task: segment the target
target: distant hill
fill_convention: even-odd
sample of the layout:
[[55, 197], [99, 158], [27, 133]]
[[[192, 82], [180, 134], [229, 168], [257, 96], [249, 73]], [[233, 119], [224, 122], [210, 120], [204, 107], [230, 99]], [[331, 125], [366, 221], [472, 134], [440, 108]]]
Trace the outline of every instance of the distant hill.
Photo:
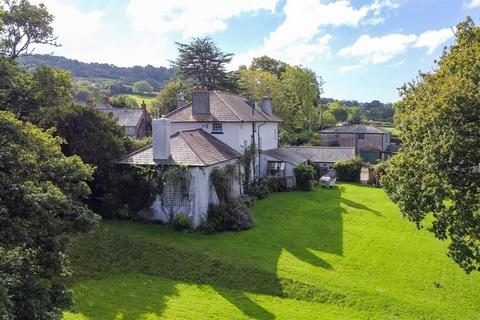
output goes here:
[[137, 81], [144, 80], [148, 81], [154, 88], [156, 92], [163, 87], [165, 83], [169, 81], [174, 73], [173, 69], [164, 67], [156, 67], [149, 65], [144, 67], [140, 66], [128, 67], [118, 67], [112, 64], [100, 63], [86, 63], [60, 56], [41, 54], [25, 56], [20, 58], [20, 63], [24, 65], [34, 66], [47, 65], [71, 71], [74, 78], [98, 79], [110, 79], [119, 81], [127, 85], [131, 85]]

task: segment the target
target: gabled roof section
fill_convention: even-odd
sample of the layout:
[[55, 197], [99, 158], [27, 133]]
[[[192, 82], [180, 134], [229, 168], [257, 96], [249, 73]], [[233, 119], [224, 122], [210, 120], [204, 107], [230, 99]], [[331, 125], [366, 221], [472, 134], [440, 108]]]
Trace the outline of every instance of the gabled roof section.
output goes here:
[[192, 114], [192, 104], [191, 102], [182, 107], [175, 110], [166, 115], [173, 123], [176, 122], [279, 122], [282, 120], [275, 115], [269, 116], [266, 114], [258, 107], [251, 107], [255, 104], [246, 98], [241, 96], [221, 91], [214, 90], [210, 92], [210, 115], [193, 117]]
[[386, 131], [376, 127], [370, 125], [352, 124], [354, 125], [350, 125], [336, 126], [332, 127], [321, 130], [320, 133], [341, 133], [352, 134], [356, 133], [371, 134], [381, 134], [390, 133]]
[[136, 127], [140, 122], [142, 118], [143, 114], [143, 110], [140, 108], [107, 108], [105, 109], [101, 108], [96, 109], [107, 114], [112, 113], [113, 118], [115, 119], [120, 126], [127, 127]]
[[124, 157], [118, 161], [119, 164], [140, 165], [184, 165], [194, 167], [202, 167], [212, 165], [240, 157], [239, 153], [227, 145], [201, 129], [180, 131], [171, 136], [170, 141], [171, 159], [165, 161], [153, 160], [153, 150], [151, 145], [130, 154]]

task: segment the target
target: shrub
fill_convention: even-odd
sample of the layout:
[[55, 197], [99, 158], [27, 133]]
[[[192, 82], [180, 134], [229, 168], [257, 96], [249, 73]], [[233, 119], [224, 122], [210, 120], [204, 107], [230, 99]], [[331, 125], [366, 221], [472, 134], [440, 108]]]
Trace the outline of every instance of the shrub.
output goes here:
[[181, 213], [178, 213], [174, 219], [173, 224], [175, 230], [181, 230], [190, 229], [192, 226], [192, 222], [190, 218], [185, 214]]
[[307, 191], [312, 191], [314, 188], [313, 184], [315, 173], [315, 168], [312, 166], [308, 164], [299, 164], [294, 168], [294, 172], [296, 180], [297, 186], [300, 190]]
[[360, 174], [363, 163], [360, 157], [356, 157], [356, 158], [348, 160], [339, 161], [335, 163], [333, 167], [336, 171], [338, 179], [343, 181], [352, 182], [358, 182], [360, 179]]
[[224, 203], [214, 204], [209, 205], [207, 220], [202, 229], [207, 233], [224, 231], [228, 230], [237, 231], [251, 228], [254, 224], [250, 211], [244, 201], [239, 198], [233, 198]]
[[282, 192], [287, 191], [286, 183], [285, 179], [281, 177], [271, 176], [263, 176], [265, 177], [260, 177], [253, 180], [249, 182], [246, 188], [245, 193], [250, 196], [259, 199], [263, 199], [268, 195], [273, 192]]

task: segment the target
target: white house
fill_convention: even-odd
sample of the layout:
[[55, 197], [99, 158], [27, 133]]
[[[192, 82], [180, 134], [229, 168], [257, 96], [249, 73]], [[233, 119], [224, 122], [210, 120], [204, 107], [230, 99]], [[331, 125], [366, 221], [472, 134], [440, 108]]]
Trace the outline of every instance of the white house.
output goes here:
[[[195, 228], [206, 218], [209, 203], [217, 203], [217, 198], [210, 182], [210, 174], [214, 168], [222, 168], [229, 164], [239, 165], [239, 159], [246, 148], [253, 144], [257, 147], [258, 152], [253, 163], [253, 175], [257, 177], [270, 174], [285, 177], [294, 186], [293, 168], [298, 164], [310, 161], [327, 167], [338, 161], [355, 157], [355, 148], [315, 147], [279, 147], [278, 128], [281, 119], [272, 113], [272, 99], [265, 96], [259, 104], [241, 96], [220, 91], [209, 91], [198, 86], [192, 93], [192, 102], [187, 103], [180, 97], [177, 109], [161, 118], [152, 120], [153, 145], [139, 150], [121, 159], [119, 163], [124, 165], [173, 166], [185, 165], [191, 173], [192, 178], [187, 195], [182, 195], [175, 182], [165, 188], [168, 192], [167, 196], [160, 197], [151, 205], [156, 219], [166, 221], [165, 203], [174, 202], [181, 212], [188, 214], [192, 219]], [[242, 191], [240, 184], [233, 191], [235, 195], [240, 195]]]

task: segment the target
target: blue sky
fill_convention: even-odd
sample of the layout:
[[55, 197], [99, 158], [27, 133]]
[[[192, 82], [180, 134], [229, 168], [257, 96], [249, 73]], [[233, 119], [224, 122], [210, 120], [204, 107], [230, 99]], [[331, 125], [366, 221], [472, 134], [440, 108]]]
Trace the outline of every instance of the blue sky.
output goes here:
[[385, 102], [399, 100], [397, 87], [415, 78], [419, 70], [427, 71], [432, 69], [434, 60], [438, 58], [444, 46], [452, 43], [454, 26], [468, 15], [480, 22], [480, 0], [201, 0], [108, 0], [104, 1], [86, 0], [33, 0], [43, 2], [56, 18], [54, 23], [62, 48], [39, 48], [38, 52], [52, 53], [87, 62], [102, 62], [125, 66], [140, 65], [169, 66], [168, 61], [176, 56], [175, 41], [187, 42], [193, 37], [210, 35], [223, 51], [236, 54], [229, 69], [234, 69], [243, 64], [248, 65], [253, 57], [265, 54], [292, 64], [300, 64], [314, 70], [325, 82], [323, 96], [341, 99], [355, 99], [361, 101], [381, 100]]

